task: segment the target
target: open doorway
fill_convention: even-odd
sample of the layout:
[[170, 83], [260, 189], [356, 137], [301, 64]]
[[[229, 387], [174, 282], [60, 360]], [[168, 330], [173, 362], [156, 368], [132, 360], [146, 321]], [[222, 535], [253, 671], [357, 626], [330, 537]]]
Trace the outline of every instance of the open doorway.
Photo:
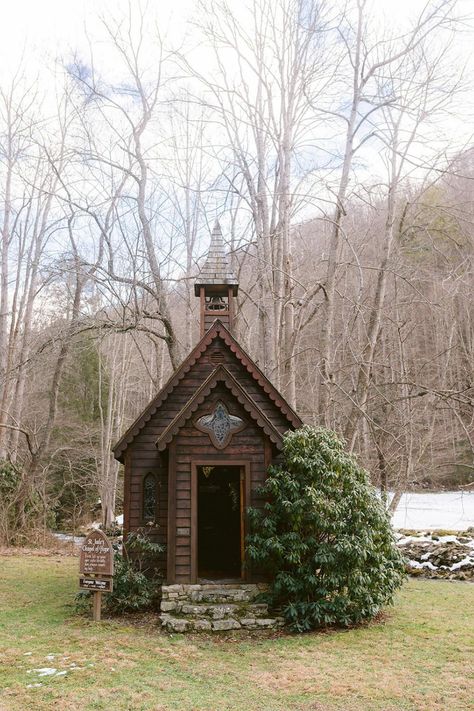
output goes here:
[[242, 466], [220, 466], [197, 466], [198, 512], [197, 510], [198, 528], [197, 555], [198, 559], [198, 578], [207, 580], [240, 579], [242, 575], [242, 513], [243, 507]]

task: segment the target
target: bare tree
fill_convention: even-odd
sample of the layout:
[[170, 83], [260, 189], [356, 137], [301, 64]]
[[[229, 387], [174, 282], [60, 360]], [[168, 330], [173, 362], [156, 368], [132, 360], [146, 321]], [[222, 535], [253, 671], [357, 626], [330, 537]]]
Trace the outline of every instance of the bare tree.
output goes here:
[[[334, 213], [329, 217], [331, 226], [324, 289], [323, 314], [321, 320], [321, 330], [319, 334], [321, 382], [319, 409], [320, 416], [329, 424], [330, 411], [329, 407], [331, 384], [333, 380], [333, 340], [337, 301], [336, 296], [339, 254], [344, 233], [343, 223], [348, 207], [348, 187], [355, 156], [367, 142], [373, 140], [381, 113], [405, 108], [403, 102], [411, 88], [411, 100], [418, 100], [413, 90], [416, 84], [420, 90], [420, 115], [423, 103], [427, 101], [426, 88], [433, 89], [433, 74], [422, 79], [417, 77], [417, 71], [425, 69], [422, 65], [427, 45], [444, 30], [452, 30], [455, 0], [444, 0], [426, 4], [413, 26], [400, 36], [388, 35], [382, 40], [372, 34], [368, 21], [366, 0], [357, 0], [353, 11], [345, 13], [339, 29], [343, 44], [346, 48], [351, 80], [350, 108], [348, 113], [338, 113], [345, 126], [345, 143], [343, 148], [339, 182], [337, 186]], [[394, 164], [398, 148], [392, 147], [392, 183], [398, 171]], [[399, 73], [404, 77], [395, 85], [389, 80]], [[387, 216], [387, 228], [390, 233], [393, 217]], [[388, 191], [392, 202], [395, 185]], [[377, 331], [376, 316], [372, 329], [373, 334]], [[383, 295], [383, 276], [378, 294]], [[394, 125], [392, 138], [399, 139]], [[389, 241], [385, 242], [389, 250]]]
[[263, 368], [283, 390], [290, 402], [295, 403], [295, 309], [296, 305], [291, 238], [291, 225], [302, 206], [300, 189], [309, 172], [300, 170], [298, 163], [302, 156], [303, 146], [317, 123], [311, 104], [328, 80], [322, 47], [326, 22], [322, 14], [322, 3], [307, 4], [298, 0], [271, 2], [255, 0], [239, 18], [225, 2], [212, 3], [205, 14], [202, 29], [213, 53], [215, 65], [209, 74], [198, 72], [189, 60], [184, 63], [202, 84], [202, 101], [214, 110], [216, 124], [222, 127], [223, 135], [231, 150], [228, 167], [224, 169], [230, 188], [244, 199], [252, 220], [252, 232], [255, 236], [255, 250], [251, 252], [257, 275], [258, 293], [256, 297], [261, 351], [257, 355]]
[[[104, 20], [102, 24], [109, 43], [124, 73], [122, 85], [107, 85], [92, 64], [85, 72], [82, 62], [69, 69], [86, 95], [88, 109], [93, 112], [110, 138], [109, 142], [99, 141], [89, 132], [90, 141], [83, 156], [90, 162], [102, 163], [122, 172], [127, 181], [129, 206], [133, 202], [133, 216], [128, 216], [126, 228], [121, 234], [131, 257], [143, 248], [143, 255], [146, 260], [146, 269], [140, 284], [154, 301], [152, 316], [161, 324], [162, 330], [154, 334], [166, 343], [172, 368], [176, 370], [182, 358], [181, 345], [176, 335], [169, 305], [169, 295], [166, 284], [166, 245], [159, 243], [158, 236], [154, 231], [155, 217], [168, 197], [159, 194], [159, 190], [152, 182], [158, 175], [150, 166], [155, 144], [153, 132], [158, 124], [160, 103], [166, 99], [166, 85], [170, 78], [166, 76], [168, 57], [158, 29], [153, 38], [153, 69], [150, 69], [150, 59], [145, 50], [146, 16], [140, 10], [134, 13], [131, 5], [127, 20], [114, 22]], [[117, 272], [112, 248], [109, 252], [108, 275], [112, 281], [125, 282], [127, 277]], [[140, 242], [132, 243], [137, 224], [140, 230], [136, 236]]]

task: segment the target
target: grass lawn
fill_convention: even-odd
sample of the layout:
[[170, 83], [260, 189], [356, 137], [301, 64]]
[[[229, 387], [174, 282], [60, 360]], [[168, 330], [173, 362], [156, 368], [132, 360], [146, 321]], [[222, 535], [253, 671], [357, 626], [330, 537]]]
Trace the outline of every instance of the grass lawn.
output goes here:
[[[384, 622], [353, 630], [260, 638], [164, 635], [152, 621], [136, 627], [123, 620], [108, 620], [98, 624], [74, 616], [71, 605], [77, 584], [77, 558], [31, 556], [0, 557], [0, 710], [105, 709], [138, 711], [142, 710], [271, 711], [301, 709], [316, 711], [457, 711], [474, 708], [474, 585], [467, 583], [438, 582], [414, 580], [407, 583]], [[67, 674], [40, 677], [36, 669], [51, 668]]]

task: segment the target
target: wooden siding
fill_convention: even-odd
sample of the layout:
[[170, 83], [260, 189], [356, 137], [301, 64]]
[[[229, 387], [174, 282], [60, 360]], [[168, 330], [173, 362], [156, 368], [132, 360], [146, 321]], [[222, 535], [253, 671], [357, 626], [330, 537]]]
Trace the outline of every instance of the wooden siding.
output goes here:
[[[125, 468], [124, 525], [125, 533], [144, 528], [153, 541], [167, 546], [168, 480], [168, 453], [159, 454], [156, 448], [145, 447], [137, 440], [127, 451]], [[148, 473], [152, 473], [156, 476], [157, 488], [156, 526], [147, 526], [143, 519], [143, 480]], [[160, 556], [160, 565], [166, 573], [166, 552]]]
[[[166, 451], [160, 454], [156, 446], [157, 439], [213, 371], [221, 364], [228, 369], [255, 404], [281, 434], [289, 429], [288, 419], [259, 383], [251, 375], [221, 337], [217, 336], [169, 395], [159, 410], [152, 415], [127, 449], [125, 457], [125, 533], [143, 527], [143, 480], [148, 472], [153, 472], [158, 478], [157, 528], [149, 530], [152, 539], [169, 546], [161, 562], [169, 582], [191, 582], [191, 466], [193, 461], [216, 460], [231, 464], [232, 459], [245, 460], [250, 463], [250, 480], [247, 484], [249, 494], [246, 506], [262, 506], [255, 489], [265, 480], [267, 466], [276, 454], [276, 450], [261, 429], [249, 416], [223, 383], [218, 384], [176, 435]], [[193, 424], [197, 418], [209, 411], [218, 399], [225, 401], [232, 414], [236, 414], [247, 423], [246, 428], [233, 436], [230, 444], [223, 450], [215, 448], [208, 435], [196, 429]], [[172, 485], [168, 491], [168, 481]]]
[[[202, 322], [201, 335], [203, 335], [212, 325], [216, 318], [216, 311], [204, 311], [202, 315]], [[230, 314], [228, 310], [223, 311], [219, 311], [219, 318], [223, 324], [226, 328], [231, 329]]]
[[268, 396], [259, 384], [242, 365], [234, 353], [230, 350], [222, 339], [218, 337], [211, 344], [202, 356], [190, 369], [169, 396], [158, 411], [154, 414], [135, 438], [132, 445], [134, 450], [155, 449], [155, 444], [158, 437], [185, 405], [215, 368], [218, 362], [223, 364], [233, 375], [262, 412], [270, 419], [276, 429], [282, 434], [289, 429], [288, 421], [277, 406]]
[[225, 386], [217, 386], [208, 399], [196, 412], [196, 418], [207, 412], [220, 400], [224, 400], [233, 414], [243, 418], [247, 425], [244, 430], [234, 435], [229, 445], [224, 450], [219, 450], [214, 447], [208, 435], [197, 430], [191, 420], [181, 429], [174, 441], [176, 445], [176, 539], [175, 574], [174, 579], [177, 583], [191, 582], [191, 569], [192, 565], [191, 552], [192, 511], [191, 500], [191, 466], [193, 462], [203, 463], [207, 460], [232, 465], [233, 461], [248, 461], [250, 465], [250, 480], [249, 484], [250, 498], [246, 505], [261, 506], [263, 502], [259, 500], [256, 491], [265, 478], [265, 437], [260, 430], [249, 418], [243, 409], [229, 394]]

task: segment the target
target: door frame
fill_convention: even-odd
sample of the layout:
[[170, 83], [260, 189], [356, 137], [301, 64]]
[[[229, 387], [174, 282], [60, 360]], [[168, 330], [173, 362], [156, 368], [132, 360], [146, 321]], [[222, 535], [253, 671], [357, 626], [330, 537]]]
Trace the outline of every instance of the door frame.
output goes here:
[[204, 466], [225, 466], [240, 467], [242, 475], [240, 479], [241, 484], [240, 489], [240, 529], [241, 551], [241, 580], [247, 580], [248, 572], [245, 566], [245, 539], [247, 531], [247, 517], [245, 513], [245, 509], [250, 501], [251, 479], [251, 461], [231, 458], [223, 459], [219, 459], [202, 457], [198, 460], [191, 461], [191, 577], [191, 584], [196, 584], [198, 577], [198, 468]]

